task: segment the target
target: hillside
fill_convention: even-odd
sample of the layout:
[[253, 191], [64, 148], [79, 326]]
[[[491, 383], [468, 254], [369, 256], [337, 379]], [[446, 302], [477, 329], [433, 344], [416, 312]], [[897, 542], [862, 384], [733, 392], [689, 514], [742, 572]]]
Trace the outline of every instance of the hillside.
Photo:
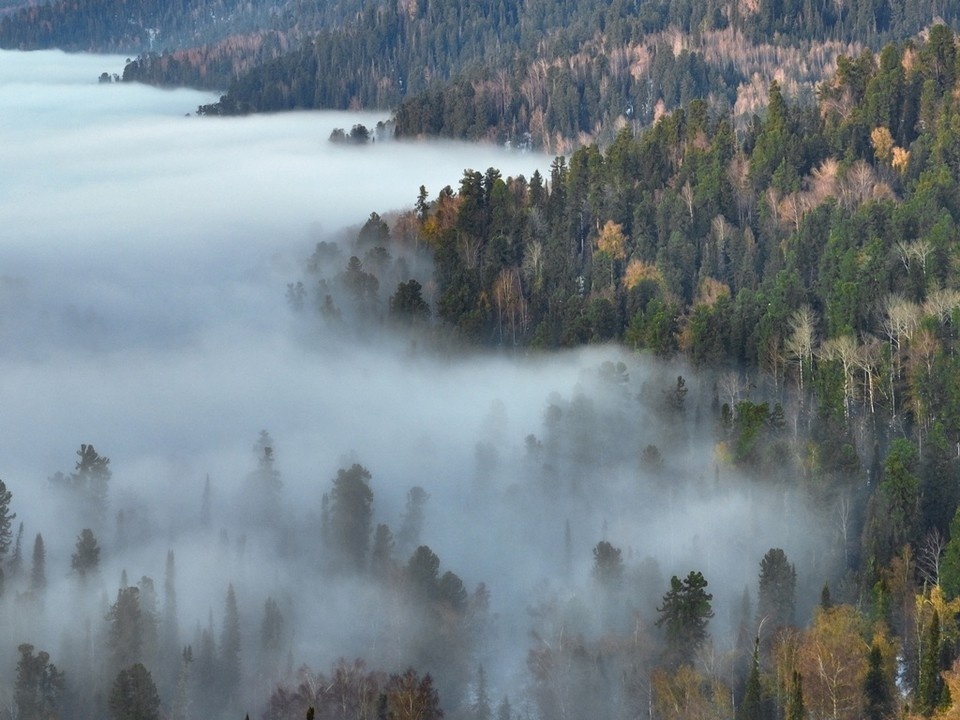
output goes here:
[[220, 102], [202, 109], [203, 113], [228, 114], [310, 108], [395, 110], [400, 135], [492, 140], [564, 153], [595, 140], [608, 144], [622, 126], [645, 127], [663, 112], [706, 98], [715, 112], [731, 113], [743, 123], [762, 106], [770, 80], [777, 79], [789, 99], [812, 100], [816, 83], [833, 73], [837, 56], [908, 39], [937, 19], [955, 24], [959, 11], [945, 2], [924, 8], [902, 1], [851, 0], [847, 3], [762, 1], [749, 3], [559, 2], [552, 0], [486, 0], [466, 5], [435, 2], [309, 4], [282, 2], [260, 5], [214, 2], [112, 4], [107, 0], [82, 5], [62, 0], [13, 12], [0, 20], [0, 47], [117, 51], [137, 56], [124, 71], [124, 80], [228, 90]]

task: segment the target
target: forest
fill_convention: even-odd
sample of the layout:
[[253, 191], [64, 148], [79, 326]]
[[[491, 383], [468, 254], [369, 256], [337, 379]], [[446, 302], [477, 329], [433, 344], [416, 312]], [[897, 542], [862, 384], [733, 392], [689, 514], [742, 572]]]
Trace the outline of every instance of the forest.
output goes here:
[[385, 109], [396, 114], [398, 135], [484, 140], [564, 154], [589, 143], [610, 144], [624, 125], [636, 133], [666, 112], [706, 99], [715, 114], [732, 114], [740, 127], [763, 108], [769, 82], [776, 78], [790, 100], [813, 102], [816, 84], [835, 71], [837, 58], [910, 38], [935, 21], [957, 25], [957, 10], [949, 3], [918, 4], [899, 0], [851, 0], [842, 3], [765, 0], [758, 2], [556, 2], [552, 0], [485, 0], [467, 6], [433, 1], [388, 3], [335, 2], [322, 4], [277, 2], [265, 6], [218, 2], [174, 4], [104, 0], [82, 5], [61, 0], [0, 15], [0, 47], [27, 49], [49, 47], [130, 53], [123, 80], [226, 91], [218, 102], [199, 107], [203, 114], [239, 114], [297, 109]]
[[[944, 23], [874, 49], [853, 36], [863, 26], [878, 40], [917, 21], [893, 5], [788, 11], [760, 3], [749, 22], [721, 7], [695, 21], [750, 37], [815, 31], [835, 43], [834, 72], [805, 98], [775, 80], [764, 86], [764, 113], [737, 117], [706, 90], [714, 81], [706, 50], [682, 60], [705, 84], [677, 93], [638, 123], [598, 119], [596, 102], [552, 85], [547, 148], [579, 133], [578, 149], [556, 158], [547, 173], [505, 177], [495, 168], [465, 170], [457, 186], [421, 190], [409, 210], [371, 212], [348, 236], [319, 239], [286, 285], [287, 311], [301, 341], [320, 356], [349, 354], [362, 369], [368, 357], [398, 348], [405, 366], [432, 368], [434, 395], [454, 384], [444, 363], [491, 361], [492, 373], [529, 372], [517, 395], [560, 352], [572, 352], [581, 364], [576, 377], [525, 401], [539, 412], [538, 425], [519, 430], [496, 400], [464, 449], [408, 437], [400, 426], [376, 439], [398, 457], [436, 457], [435, 473], [401, 477], [344, 447], [338, 467], [316, 467], [306, 495], [284, 470], [293, 442], [264, 431], [250, 439], [238, 478], [207, 478], [170, 518], [115, 491], [118, 467], [99, 443], [64, 448], [63, 466], [51, 468], [43, 492], [68, 543], [37, 531], [20, 499], [36, 492], [11, 478], [0, 479], [0, 629], [18, 642], [0, 690], [0, 718], [360, 718], [744, 720], [951, 718], [960, 713], [960, 365], [955, 328], [960, 320], [960, 104], [958, 38]], [[242, 78], [209, 113], [317, 106], [320, 77], [340, 104], [379, 105], [355, 87], [394, 103], [400, 82], [367, 83], [328, 71], [338, 56], [318, 54], [369, 40], [373, 74], [419, 84], [389, 63], [443, 44], [382, 45], [349, 28], [327, 30], [303, 49]], [[470, 33], [483, 26], [516, 32], [522, 18], [502, 2], [492, 23], [445, 23], [417, 4], [360, 14], [376, 25], [428, 13], [421, 27], [456, 28], [448, 48], [523, 115], [517, 76], [479, 67], [489, 40]], [[465, 79], [400, 106], [396, 124], [401, 134], [485, 135], [507, 110], [470, 120], [476, 87]], [[634, 31], [601, 18], [590, 22], [629, 39]], [[72, 631], [59, 637], [49, 629], [51, 618], [67, 618]], [[583, 129], [599, 121], [610, 137], [602, 144]], [[279, 104], [243, 108], [241, 97], [267, 97]], [[664, 31], [666, 19], [654, 14], [643, 31]], [[338, 134], [344, 153], [369, 149]], [[563, 108], [585, 108], [586, 117], [562, 119]], [[130, 567], [107, 574], [120, 551]], [[134, 68], [165, 60], [145, 55]], [[383, 42], [408, 37], [394, 28]]]
[[[960, 563], [958, 371], [955, 327], [960, 317], [957, 275], [958, 164], [957, 37], [939, 24], [922, 38], [838, 58], [837, 73], [819, 88], [816, 105], [786, 102], [776, 81], [769, 86], [767, 114], [741, 133], [697, 100], [637, 134], [625, 127], [605, 150], [590, 144], [554, 161], [548, 177], [502, 177], [496, 169], [465, 171], [458, 188], [444, 187], [432, 200], [423, 186], [414, 208], [388, 221], [373, 212], [359, 231], [348, 261], [339, 247], [321, 242], [287, 292], [291, 307], [323, 328], [403, 327], [442, 347], [461, 342], [520, 356], [561, 348], [612, 342], [690, 368], [652, 394], [665, 414], [681, 413], [697, 436], [713, 438], [716, 478], [733, 471], [759, 486], [799, 493], [820, 518], [829, 547], [819, 559], [820, 601], [796, 598], [796, 578], [805, 574], [776, 547], [763, 554], [758, 583], [744, 592], [734, 651], [718, 657], [706, 641], [712, 609], [697, 573], [675, 575], [646, 623], [610, 632], [577, 648], [602, 677], [640, 630], [653, 631], [652, 669], [632, 690], [625, 670], [610, 707], [591, 715], [670, 717], [952, 717], [960, 698], [957, 672]], [[622, 548], [603, 542], [593, 548], [593, 582], [621, 576]], [[644, 472], [670, 466], [663, 441], [637, 445], [632, 462]], [[555, 646], [530, 651], [528, 670], [541, 682], [558, 670]], [[536, 705], [541, 716], [582, 716], [551, 694], [555, 706]], [[408, 257], [430, 256], [433, 271], [411, 278]], [[678, 595], [692, 604], [677, 627], [669, 611]], [[531, 436], [528, 447], [540, 453], [541, 441]], [[608, 459], [601, 448], [589, 466]], [[587, 697], [582, 685], [571, 697]]]

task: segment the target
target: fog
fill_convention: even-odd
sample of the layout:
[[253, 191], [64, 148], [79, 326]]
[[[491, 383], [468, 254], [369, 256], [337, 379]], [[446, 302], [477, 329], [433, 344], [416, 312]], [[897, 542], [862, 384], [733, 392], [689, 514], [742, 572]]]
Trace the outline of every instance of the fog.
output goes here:
[[[175, 551], [179, 646], [188, 645], [211, 618], [218, 638], [228, 584], [234, 585], [243, 623], [245, 667], [252, 668], [265, 598], [280, 599], [288, 634], [288, 670], [304, 664], [324, 672], [340, 657], [361, 657], [384, 672], [399, 672], [417, 661], [404, 641], [385, 643], [384, 626], [417, 627], [415, 619], [390, 620], [391, 601], [369, 581], [327, 574], [319, 559], [321, 504], [339, 470], [358, 462], [372, 474], [373, 522], [399, 529], [409, 488], [420, 485], [429, 494], [420, 538], [471, 591], [481, 582], [490, 590], [490, 629], [464, 662], [485, 665], [495, 699], [507, 693], [522, 707], [534, 624], [529, 609], [549, 602], [580, 603], [591, 618], [576, 629], [590, 636], [611, 630], [595, 617], [591, 549], [603, 538], [620, 548], [629, 574], [653, 557], [660, 575], [639, 575], [630, 602], [651, 626], [670, 575], [702, 569], [715, 596], [714, 643], [722, 650], [732, 648], [743, 587], [755, 593], [758, 564], [767, 548], [782, 547], [796, 564], [807, 607], [829, 571], [830, 529], [816, 523], [789, 490], [743, 483], [715, 466], [707, 388], [690, 368], [660, 365], [610, 346], [548, 355], [435, 353], [402, 337], [337, 335], [291, 311], [284, 294], [319, 241], [347, 243], [369, 214], [410, 210], [422, 184], [433, 198], [445, 184], [456, 188], [465, 169], [499, 168], [504, 177], [546, 172], [552, 158], [485, 146], [380, 141], [362, 148], [328, 143], [331, 130], [384, 119], [374, 114], [306, 113], [226, 119], [192, 117], [211, 94], [96, 82], [100, 72], [121, 72], [122, 57], [0, 52], [0, 475], [13, 495], [11, 509], [24, 526], [23, 553], [28, 573], [35, 534], [44, 535], [48, 587], [40, 610], [24, 612], [12, 580], [1, 602], [0, 659], [12, 671], [21, 641], [46, 649], [70, 679], [72, 646], [89, 622], [97, 633], [127, 571], [131, 585], [146, 575], [154, 580], [161, 608], [167, 550]], [[97, 592], [81, 603], [69, 563], [82, 521], [47, 478], [70, 473], [85, 442], [110, 459], [109, 516], [96, 530], [102, 552]], [[242, 488], [258, 462], [257, 440], [266, 429], [283, 485], [278, 523], [262, 523]], [[690, 412], [675, 426], [654, 412], [681, 373], [690, 379]], [[258, 718], [272, 689], [262, 678], [249, 684], [238, 709]], [[441, 678], [441, 702], [451, 713], [471, 702], [463, 684]], [[665, 463], [657, 477], [644, 473], [637, 458], [648, 443], [663, 448]], [[623, 362], [623, 383], [604, 378], [603, 364]], [[209, 524], [200, 521], [207, 477], [211, 495]], [[552, 406], [567, 424], [551, 427], [546, 419]], [[0, 681], [0, 699], [9, 702], [12, 682]]]

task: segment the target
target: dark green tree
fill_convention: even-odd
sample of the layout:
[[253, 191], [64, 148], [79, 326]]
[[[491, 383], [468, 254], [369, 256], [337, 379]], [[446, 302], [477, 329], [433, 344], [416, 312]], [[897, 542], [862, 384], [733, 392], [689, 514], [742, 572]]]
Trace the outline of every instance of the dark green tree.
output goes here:
[[793, 624], [796, 582], [796, 573], [794, 567], [788, 560], [784, 551], [779, 548], [771, 548], [761, 560], [757, 601], [757, 625], [760, 630], [761, 645], [769, 648], [769, 643], [778, 631]]
[[374, 533], [374, 538], [371, 553], [371, 571], [374, 576], [382, 578], [386, 576], [393, 562], [392, 558], [394, 545], [393, 535], [388, 525], [380, 523], [377, 527]]
[[928, 627], [924, 633], [923, 642], [920, 653], [919, 672], [916, 691], [916, 710], [926, 717], [931, 717], [949, 695], [941, 673], [942, 636], [939, 612], [934, 610]]
[[337, 567], [342, 570], [358, 571], [364, 569], [370, 540], [373, 494], [368, 484], [372, 474], [360, 464], [354, 464], [348, 469], [339, 469], [330, 497], [330, 522], [331, 540], [335, 551]]
[[49, 662], [50, 655], [43, 651], [33, 655], [34, 645], [22, 644], [17, 647], [21, 657], [17, 665], [17, 675], [14, 690], [14, 699], [17, 709], [17, 720], [48, 720], [59, 716], [59, 709], [64, 689], [64, 674]]
[[140, 589], [134, 586], [127, 586], [118, 590], [117, 599], [106, 615], [108, 625], [107, 643], [110, 673], [117, 673], [124, 668], [128, 668], [140, 662], [143, 657], [144, 636], [143, 619], [140, 602]]
[[82, 444], [77, 453], [78, 459], [75, 466], [75, 472], [69, 477], [69, 485], [76, 494], [83, 510], [84, 518], [90, 520], [94, 527], [102, 527], [106, 517], [108, 502], [108, 485], [112, 474], [109, 465], [109, 458], [99, 455], [92, 444]]
[[683, 579], [673, 576], [670, 582], [670, 588], [663, 597], [662, 605], [656, 609], [661, 614], [655, 625], [664, 628], [667, 645], [667, 658], [670, 663], [676, 665], [691, 662], [695, 652], [705, 641], [709, 634], [707, 628], [710, 620], [714, 615], [711, 604], [713, 596], [706, 591], [708, 583], [700, 571], [692, 571]]
[[405, 554], [418, 546], [425, 519], [425, 513], [424, 509], [429, 498], [428, 494], [421, 486], [412, 486], [407, 493], [405, 510], [397, 536], [398, 551]]
[[806, 714], [803, 697], [802, 680], [802, 676], [794, 670], [792, 682], [790, 686], [789, 694], [786, 711], [786, 720], [805, 720]]
[[239, 699], [239, 693], [241, 681], [241, 625], [235, 592], [232, 583], [228, 587], [225, 603], [223, 623], [221, 632], [218, 656], [219, 686], [222, 696], [228, 704], [236, 703]]
[[141, 663], [137, 663], [119, 672], [113, 684], [108, 703], [111, 715], [114, 720], [161, 720], [160, 699], [156, 687], [149, 671]]
[[621, 556], [621, 549], [615, 547], [607, 541], [601, 541], [593, 548], [594, 565], [592, 571], [594, 579], [606, 590], [612, 592], [619, 588], [622, 582], [623, 574], [623, 562]]
[[285, 632], [284, 625], [284, 619], [277, 601], [269, 596], [265, 602], [263, 617], [260, 630], [260, 647], [264, 661], [268, 666], [266, 670], [273, 674], [279, 670], [278, 665], [284, 645]]
[[399, 320], [409, 321], [424, 320], [430, 317], [430, 307], [422, 296], [422, 286], [415, 278], [408, 281], [399, 283], [395, 293], [389, 298], [389, 308], [391, 316]]
[[877, 643], [873, 643], [869, 654], [867, 671], [864, 681], [864, 715], [867, 720], [886, 720], [894, 716], [894, 695], [887, 674], [884, 670], [882, 651]]
[[13, 539], [12, 532], [12, 522], [16, 518], [16, 514], [10, 512], [10, 504], [12, 497], [12, 493], [7, 488], [4, 482], [0, 479], [0, 563], [2, 563], [9, 549]]
[[280, 521], [280, 497], [283, 485], [280, 473], [275, 466], [276, 461], [274, 443], [268, 431], [262, 429], [254, 449], [257, 458], [257, 468], [247, 476], [246, 489], [247, 501], [254, 510], [259, 523], [275, 524]]
[[99, 567], [100, 553], [100, 548], [92, 530], [85, 527], [79, 536], [75, 546], [75, 551], [71, 557], [71, 568], [81, 580], [85, 580], [88, 576], [96, 573]]
[[31, 593], [36, 597], [41, 597], [46, 588], [46, 581], [45, 560], [46, 554], [42, 535], [38, 533], [35, 538], [32, 557], [32, 564], [30, 588]]
[[764, 694], [760, 672], [760, 638], [756, 637], [754, 645], [754, 649], [752, 654], [750, 670], [748, 674], [743, 698], [736, 712], [736, 720], [772, 720], [773, 716], [771, 705]]
[[431, 600], [438, 595], [440, 558], [427, 546], [423, 545], [418, 547], [411, 557], [406, 568], [407, 576], [414, 594], [425, 600]]

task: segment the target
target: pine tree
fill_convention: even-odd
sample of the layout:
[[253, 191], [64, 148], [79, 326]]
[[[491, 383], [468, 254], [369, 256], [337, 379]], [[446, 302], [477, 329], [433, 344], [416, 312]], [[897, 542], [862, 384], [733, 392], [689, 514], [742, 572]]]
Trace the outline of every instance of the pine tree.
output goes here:
[[368, 482], [371, 476], [368, 470], [361, 465], [355, 464], [346, 470], [340, 469], [334, 483], [330, 498], [330, 530], [338, 568], [342, 570], [362, 570], [365, 564], [370, 540], [373, 494], [369, 487]]
[[108, 626], [107, 645], [109, 653], [109, 666], [111, 675], [140, 662], [143, 657], [144, 636], [139, 588], [126, 586], [118, 590], [117, 599], [106, 615]]
[[392, 563], [392, 556], [394, 545], [393, 536], [389, 528], [386, 524], [378, 524], [374, 534], [374, 539], [371, 554], [371, 571], [374, 576], [379, 577], [385, 577]]
[[163, 617], [161, 625], [161, 631], [162, 635], [161, 644], [162, 661], [167, 665], [178, 655], [179, 643], [179, 633], [177, 599], [175, 578], [176, 574], [174, 550], [170, 549], [167, 554], [164, 584], [164, 600]]
[[97, 572], [100, 558], [100, 548], [92, 530], [85, 527], [79, 536], [75, 546], [75, 551], [71, 557], [71, 567], [73, 571], [82, 580]]
[[12, 522], [16, 518], [16, 514], [10, 512], [10, 504], [12, 497], [12, 492], [8, 490], [3, 480], [0, 480], [0, 565], [3, 562], [12, 542]]
[[802, 682], [802, 676], [797, 671], [793, 671], [793, 681], [791, 685], [786, 712], [786, 720], [804, 720], [806, 716], [804, 704]]
[[8, 571], [7, 578], [10, 580], [18, 579], [23, 569], [22, 540], [24, 532], [24, 526], [22, 521], [19, 526], [13, 551], [8, 564]]
[[43, 651], [33, 655], [34, 645], [22, 644], [17, 647], [21, 655], [17, 668], [17, 674], [14, 691], [14, 701], [17, 707], [17, 720], [47, 720], [58, 716], [60, 704], [64, 689], [64, 674], [49, 662], [49, 654]]
[[478, 667], [476, 694], [471, 709], [473, 720], [492, 720], [492, 711], [489, 699], [485, 672], [482, 664]]
[[924, 636], [924, 641], [921, 651], [918, 682], [916, 696], [916, 710], [926, 717], [932, 716], [942, 702], [946, 688], [944, 681], [940, 673], [941, 639], [941, 628], [939, 612], [934, 610], [928, 629]]
[[414, 486], [407, 493], [405, 513], [402, 518], [400, 528], [397, 534], [398, 551], [404, 555], [419, 545], [425, 517], [424, 508], [429, 496], [422, 487]]
[[273, 676], [278, 673], [280, 656], [284, 643], [284, 620], [277, 601], [269, 596], [265, 602], [264, 612], [260, 632], [260, 644], [264, 662], [269, 666], [265, 669]]
[[45, 558], [45, 550], [42, 535], [38, 533], [35, 538], [32, 560], [33, 560], [31, 575], [30, 589], [32, 594], [38, 598], [42, 596], [46, 587]]
[[893, 715], [893, 699], [890, 686], [883, 668], [883, 659], [881, 649], [877, 643], [872, 643], [868, 663], [868, 669], [864, 681], [864, 690], [865, 706], [864, 711], [866, 720], [885, 720]]
[[767, 720], [771, 717], [764, 697], [760, 674], [760, 663], [759, 656], [760, 640], [758, 636], [755, 641], [750, 670], [748, 676], [743, 699], [736, 713], [736, 720]]
[[663, 604], [656, 610], [661, 614], [655, 625], [664, 628], [668, 647], [668, 660], [673, 664], [677, 665], [692, 661], [694, 653], [708, 637], [707, 625], [714, 614], [711, 606], [712, 594], [706, 591], [707, 581], [699, 571], [692, 571], [682, 580], [675, 575], [671, 578], [669, 591], [663, 596]]
[[231, 583], [226, 594], [225, 608], [218, 655], [219, 665], [219, 686], [224, 697], [231, 703], [238, 701], [241, 678], [241, 627], [235, 592]]
[[132, 666], [119, 672], [114, 682], [108, 703], [112, 719], [117, 720], [160, 720], [160, 699], [151, 675], [142, 663], [137, 663]]
[[761, 639], [765, 652], [769, 647], [770, 643], [778, 631], [793, 624], [796, 580], [796, 571], [781, 548], [772, 548], [764, 556], [760, 564], [760, 569], [757, 608], [757, 624], [761, 629]]

